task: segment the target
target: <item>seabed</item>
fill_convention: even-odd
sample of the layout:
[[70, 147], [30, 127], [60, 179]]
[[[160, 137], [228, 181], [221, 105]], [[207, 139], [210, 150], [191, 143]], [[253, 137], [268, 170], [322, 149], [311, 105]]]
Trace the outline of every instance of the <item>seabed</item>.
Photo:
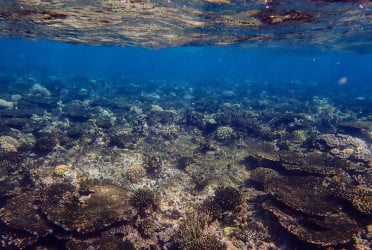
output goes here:
[[369, 98], [359, 96], [352, 99], [339, 98], [333, 88], [320, 90], [316, 86], [288, 91], [286, 86], [251, 82], [210, 85], [196, 85], [163, 81], [131, 82], [121, 78], [105, 79], [66, 79], [56, 76], [42, 77], [36, 74], [12, 74], [2, 71], [0, 78], [3, 89], [0, 102], [1, 129], [0, 146], [1, 247], [8, 249], [274, 249], [344, 248], [367, 249], [372, 243], [372, 162], [371, 145], [372, 112]]

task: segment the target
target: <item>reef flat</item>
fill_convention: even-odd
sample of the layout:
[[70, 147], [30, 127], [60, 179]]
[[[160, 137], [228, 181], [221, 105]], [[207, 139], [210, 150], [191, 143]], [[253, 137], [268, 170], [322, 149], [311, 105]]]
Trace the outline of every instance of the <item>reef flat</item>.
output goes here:
[[302, 249], [367, 249], [372, 243], [372, 164], [372, 105], [367, 86], [357, 92], [350, 91], [348, 98], [339, 98], [343, 93], [334, 86], [326, 88], [310, 85], [288, 90], [286, 85], [250, 82], [210, 84], [192, 84], [188, 82], [154, 81], [132, 82], [120, 77], [111, 79], [65, 78], [54, 76], [1, 72], [0, 118], [0, 216], [1, 246], [5, 248], [38, 249], [56, 247], [63, 249]]
[[255, 0], [251, 1], [235, 0], [194, 0], [190, 1], [174, 0], [170, 1], [150, 0], [107, 0], [85, 1], [43, 1], [15, 0], [15, 1], [0, 1], [0, 37], [13, 38], [43, 39], [84, 44], [125, 46], [130, 45], [142, 46], [154, 48], [189, 45], [221, 45], [240, 44], [251, 47], [264, 46], [283, 47], [308, 45], [322, 49], [328, 49], [351, 51], [371, 51], [372, 29], [372, 2], [367, 0], [345, 1], [306, 0], [301, 1], [295, 0], [278, 1], [274, 0]]

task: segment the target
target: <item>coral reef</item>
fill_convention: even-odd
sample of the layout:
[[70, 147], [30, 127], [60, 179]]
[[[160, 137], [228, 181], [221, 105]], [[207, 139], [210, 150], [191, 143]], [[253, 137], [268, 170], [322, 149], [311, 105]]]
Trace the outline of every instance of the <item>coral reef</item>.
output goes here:
[[201, 206], [199, 208], [201, 212], [207, 215], [211, 218], [213, 219], [217, 219], [221, 217], [222, 213], [222, 210], [220, 206], [216, 201], [215, 199], [211, 197], [205, 199]]
[[30, 90], [30, 94], [36, 96], [47, 97], [51, 96], [51, 92], [45, 87], [37, 83], [33, 85]]
[[307, 139], [306, 131], [302, 130], [295, 130], [291, 132], [293, 133], [292, 134], [294, 138], [293, 139], [294, 142], [301, 143], [305, 142]]
[[36, 141], [33, 148], [35, 152], [42, 153], [47, 153], [53, 150], [53, 149], [57, 144], [57, 138], [52, 134], [43, 134], [36, 138]]
[[274, 178], [279, 176], [278, 172], [277, 172], [274, 170], [269, 168], [259, 167], [255, 169], [250, 173], [250, 179], [257, 182], [262, 183], [267, 183], [269, 180], [274, 179]]
[[17, 152], [19, 146], [19, 142], [14, 138], [10, 136], [1, 136], [0, 139], [0, 152], [3, 153], [12, 153]]
[[[282, 227], [302, 240], [306, 242], [323, 246], [335, 245], [350, 242], [353, 234], [357, 231], [357, 222], [347, 214], [341, 211], [343, 207], [335, 195], [334, 189], [332, 189], [323, 177], [303, 176], [297, 176], [293, 175], [287, 176], [283, 176], [271, 169], [257, 168], [252, 173], [251, 178], [263, 184], [265, 190], [270, 196], [270, 200], [263, 203], [263, 208], [271, 212], [278, 220]], [[361, 205], [359, 202], [356, 206]], [[353, 198], [357, 197], [354, 194]]]
[[322, 246], [327, 246], [340, 244], [349, 242], [357, 229], [357, 223], [344, 213], [340, 212], [328, 215], [323, 217], [309, 216], [304, 220], [301, 215], [296, 215], [296, 213], [280, 208], [280, 206], [264, 202], [263, 207], [274, 214], [283, 228], [284, 228], [293, 234], [303, 241]]
[[59, 176], [63, 176], [67, 171], [69, 167], [66, 165], [62, 164], [57, 166], [54, 168], [54, 173]]
[[0, 108], [12, 109], [14, 107], [14, 103], [13, 102], [2, 99], [0, 99]]
[[[135, 215], [130, 204], [130, 194], [115, 186], [90, 186], [89, 189], [81, 190], [77, 190], [70, 184], [61, 183], [50, 186], [44, 189], [27, 192], [14, 197], [7, 201], [1, 212], [0, 216], [3, 222], [8, 226], [13, 229], [25, 231], [34, 236], [35, 241], [53, 233], [58, 232], [55, 236], [62, 239], [74, 234], [84, 235], [102, 230], [120, 222], [124, 222], [132, 219]], [[4, 246], [12, 246], [12, 242], [3, 241]], [[17, 246], [22, 248], [24, 243], [19, 242]]]
[[223, 127], [218, 127], [216, 131], [216, 138], [219, 140], [223, 141], [232, 139], [234, 136], [234, 132], [232, 128], [227, 126], [221, 126]]
[[341, 187], [339, 187], [335, 190], [337, 190], [336, 195], [341, 198], [346, 200], [347, 201], [356, 209], [360, 212], [362, 213], [371, 215], [372, 213], [372, 189], [368, 187], [359, 186], [345, 185]]
[[331, 154], [335, 155], [340, 158], [360, 160], [367, 162], [372, 159], [372, 154], [371, 150], [366, 143], [362, 140], [348, 135], [340, 134], [335, 135], [333, 134], [320, 134], [316, 139], [317, 146], [322, 150], [328, 150]]
[[120, 238], [122, 237], [114, 236], [104, 236], [99, 239], [92, 240], [88, 242], [82, 241], [80, 241], [76, 239], [72, 239], [68, 241], [65, 245], [67, 249], [97, 249], [97, 248], [105, 250], [116, 249], [123, 249], [134, 250], [136, 249], [134, 245], [128, 240], [129, 241], [124, 241]]
[[48, 226], [47, 222], [40, 217], [37, 210], [34, 206], [34, 203], [38, 196], [37, 192], [27, 192], [29, 193], [24, 193], [11, 199], [7, 202], [0, 215], [3, 222], [13, 228], [24, 231], [36, 236], [35, 238], [44, 236], [50, 234], [50, 229]]
[[271, 178], [264, 184], [265, 190], [277, 200], [298, 211], [313, 215], [320, 215], [324, 216], [336, 212], [342, 208], [335, 200], [332, 200], [332, 192], [330, 189], [323, 185], [323, 178], [312, 177], [310, 176], [305, 177], [297, 176], [290, 176], [282, 177]]
[[63, 106], [63, 111], [62, 109], [63, 114], [67, 116], [71, 121], [78, 122], [84, 122], [88, 120], [94, 116], [93, 113], [94, 113], [91, 107], [90, 107], [86, 104], [80, 101], [73, 101]]
[[143, 236], [149, 238], [155, 233], [156, 227], [155, 223], [153, 218], [148, 218], [141, 220], [135, 223], [139, 224], [137, 225], [138, 229]]
[[195, 111], [187, 111], [185, 114], [184, 121], [185, 119], [186, 124], [198, 127], [198, 128], [202, 129], [206, 126], [206, 122], [203, 114], [199, 113]]
[[223, 210], [231, 210], [235, 208], [241, 204], [242, 202], [242, 197], [240, 192], [238, 189], [231, 187], [218, 187], [215, 192], [215, 200]]
[[139, 182], [142, 178], [146, 176], [146, 169], [141, 165], [133, 165], [128, 168], [126, 172], [126, 176], [129, 180], [130, 182], [135, 183]]
[[90, 194], [76, 194], [72, 189], [74, 188], [67, 185], [62, 186], [58, 185], [48, 188], [46, 193], [42, 195], [41, 199], [46, 200], [39, 206], [48, 219], [68, 231], [75, 231], [83, 234], [95, 231], [101, 229], [119, 221], [124, 221], [128, 220], [134, 216], [133, 212], [130, 205], [130, 193], [124, 191], [114, 186], [93, 186], [84, 191]]
[[[351, 107], [348, 100], [324, 97], [323, 91], [312, 89], [320, 97], [309, 98], [307, 90], [295, 89], [289, 94], [285, 86], [266, 83], [245, 87], [237, 83], [196, 86], [188, 82], [177, 84], [172, 81], [126, 82], [125, 78], [101, 79], [78, 78], [71, 81], [57, 77], [50, 80], [38, 76], [18, 75], [8, 83], [4, 78], [0, 73], [0, 81], [11, 86], [15, 81], [21, 87], [4, 89], [0, 97], [13, 102], [14, 108], [0, 108], [0, 191], [1, 247], [12, 249], [44, 248], [97, 249], [296, 249], [361, 247], [371, 245], [372, 177], [371, 145], [367, 135], [370, 131], [370, 107], [364, 102]], [[39, 82], [43, 84], [30, 91], [30, 86]], [[242, 12], [239, 20], [247, 18]], [[278, 25], [287, 21], [278, 19]]]
[[160, 155], [155, 153], [151, 153], [151, 154], [146, 155], [144, 160], [144, 164], [147, 168], [147, 169], [151, 174], [155, 174], [159, 172], [163, 164], [163, 160], [162, 160]]
[[160, 201], [160, 197], [155, 193], [157, 192], [147, 189], [138, 189], [140, 190], [136, 190], [132, 198], [131, 197], [131, 202], [135, 208], [136, 207], [139, 210], [141, 214], [150, 213], [151, 213], [156, 210], [158, 206]]
[[176, 237], [175, 241], [179, 248], [187, 250], [203, 250], [214, 249], [218, 250], [227, 249], [222, 242], [221, 243], [215, 235], [208, 234], [206, 231], [208, 220], [208, 216], [201, 213], [191, 212], [186, 215], [184, 223], [180, 227], [179, 231]]

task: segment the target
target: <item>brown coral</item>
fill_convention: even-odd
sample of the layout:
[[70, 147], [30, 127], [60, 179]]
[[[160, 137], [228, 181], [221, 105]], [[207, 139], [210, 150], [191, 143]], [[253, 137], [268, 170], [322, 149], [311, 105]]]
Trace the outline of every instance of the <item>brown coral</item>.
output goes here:
[[37, 237], [44, 236], [50, 233], [50, 231], [47, 225], [47, 222], [40, 217], [37, 210], [37, 206], [33, 204], [38, 194], [36, 190], [35, 192], [24, 193], [14, 197], [10, 199], [2, 210], [0, 216], [2, 221], [6, 224], [12, 228], [23, 231], [27, 232]]
[[130, 182], [135, 183], [139, 182], [139, 180], [146, 176], [146, 169], [141, 165], [133, 165], [128, 168], [126, 172], [126, 176]]
[[191, 212], [187, 214], [186, 219], [182, 225], [181, 223], [180, 229], [177, 235], [175, 240], [177, 244], [181, 249], [190, 250], [207, 250], [211, 249], [220, 250], [226, 249], [226, 247], [219, 241], [215, 235], [208, 234], [206, 231], [207, 223], [209, 219], [207, 215], [202, 213]]
[[257, 182], [262, 183], [266, 183], [268, 180], [273, 178], [279, 176], [278, 172], [272, 169], [268, 168], [259, 167], [250, 172], [250, 179]]
[[296, 235], [299, 239], [309, 243], [325, 246], [333, 245], [350, 241], [357, 227], [357, 223], [341, 210], [341, 205], [334, 196], [333, 189], [329, 186], [330, 184], [324, 177], [304, 176], [297, 176], [295, 175], [283, 176], [271, 169], [259, 168], [253, 171], [253, 178], [262, 183], [266, 192], [270, 194], [267, 201], [263, 204], [263, 208], [271, 212], [278, 220], [279, 224], [283, 227], [290, 233]]
[[283, 177], [272, 178], [264, 184], [265, 190], [277, 199], [295, 210], [314, 215], [324, 215], [333, 213], [339, 210], [340, 206], [332, 197], [332, 191], [323, 185], [323, 178], [307, 176], [308, 177], [296, 176], [287, 176]]
[[249, 154], [255, 158], [272, 162], [276, 162], [280, 161], [280, 158], [277, 150], [275, 145], [273, 143], [265, 142], [252, 142], [252, 144], [250, 148], [249, 149]]
[[360, 186], [354, 186], [348, 185], [346, 186], [338, 189], [337, 196], [347, 201], [356, 209], [360, 212], [362, 213], [371, 215], [372, 213], [372, 190], [369, 188], [364, 187]]
[[71, 184], [59, 183], [44, 189], [25, 193], [10, 199], [6, 204], [1, 215], [1, 219], [10, 227], [28, 232], [39, 237], [53, 232], [53, 228], [57, 225], [65, 230], [66, 233], [78, 232], [84, 234], [93, 232], [104, 228], [116, 223], [130, 220], [135, 214], [129, 201], [130, 194], [118, 187], [109, 185], [101, 186], [103, 185], [92, 186], [85, 190], [78, 191]]
[[40, 206], [42, 211], [47, 217], [51, 221], [68, 231], [74, 231], [82, 233], [89, 233], [101, 229], [119, 221], [126, 221], [133, 217], [134, 215], [130, 205], [130, 193], [127, 192], [115, 186], [106, 185], [104, 186], [95, 186], [89, 187], [89, 194], [81, 195], [68, 188], [68, 187], [47, 192], [46, 199]]
[[349, 242], [351, 239], [357, 228], [357, 223], [346, 214], [342, 212], [332, 214], [325, 216], [308, 216], [304, 217], [303, 215], [294, 213], [287, 209], [279, 206], [271, 202], [265, 202], [262, 207], [274, 214], [281, 226], [299, 238], [299, 239], [309, 243], [325, 246], [335, 245]]

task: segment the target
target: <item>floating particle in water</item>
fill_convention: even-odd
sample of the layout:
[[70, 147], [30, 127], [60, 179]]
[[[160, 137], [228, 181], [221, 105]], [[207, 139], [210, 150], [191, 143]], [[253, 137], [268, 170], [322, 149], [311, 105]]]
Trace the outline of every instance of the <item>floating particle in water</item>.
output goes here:
[[344, 76], [342, 77], [338, 80], [338, 84], [341, 85], [345, 85], [347, 83], [348, 79], [348, 78]]

